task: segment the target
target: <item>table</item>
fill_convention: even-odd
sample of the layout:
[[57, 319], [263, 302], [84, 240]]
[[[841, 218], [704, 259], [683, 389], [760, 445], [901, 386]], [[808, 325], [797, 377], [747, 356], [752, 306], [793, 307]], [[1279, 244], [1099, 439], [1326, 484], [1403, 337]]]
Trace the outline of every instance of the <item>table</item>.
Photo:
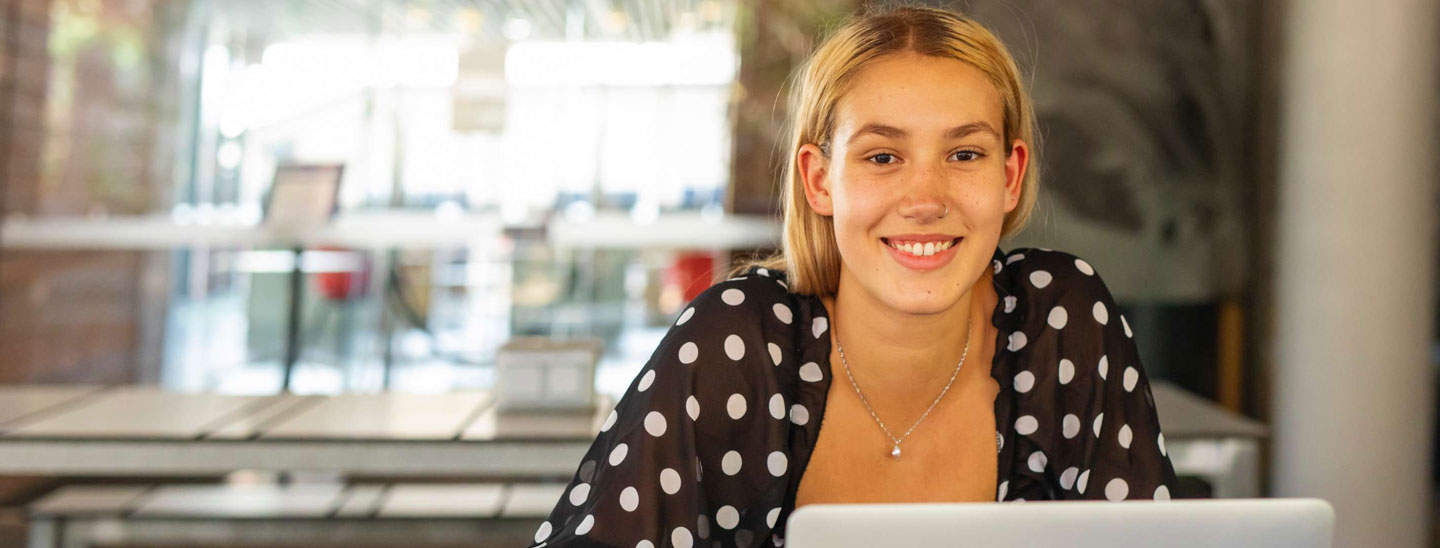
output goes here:
[[[506, 413], [496, 410], [490, 391], [466, 391], [424, 395], [395, 393], [318, 396], [293, 395], [255, 396], [168, 393], [151, 387], [23, 386], [0, 389], [0, 474], [118, 477], [130, 476], [183, 477], [216, 476], [239, 470], [331, 473], [350, 476], [520, 478], [569, 480], [615, 402], [604, 396], [593, 411], [578, 413]], [[1260, 497], [1258, 443], [1270, 433], [1265, 425], [1226, 410], [1161, 380], [1151, 384], [1169, 455], [1178, 474], [1204, 477], [1214, 486], [1216, 497]]]
[[354, 546], [358, 545], [499, 547], [525, 545], [562, 496], [566, 484], [447, 483], [398, 483], [265, 485], [182, 485], [150, 484], [65, 486], [29, 504], [28, 546], [35, 548], [83, 548], [98, 545], [192, 545], [257, 546], [294, 545]]
[[1266, 425], [1223, 408], [1205, 399], [1185, 391], [1166, 381], [1152, 380], [1151, 385], [1168, 453], [1177, 474], [1203, 477], [1212, 485], [1214, 498], [1251, 498], [1264, 496], [1261, 489], [1259, 443], [1270, 435]]
[[68, 387], [28, 386], [0, 389], [0, 474], [123, 477], [127, 476], [196, 477], [224, 475], [237, 470], [309, 471], [361, 476], [569, 479], [615, 402], [603, 395], [594, 411], [514, 413], [496, 410], [491, 392], [469, 391], [427, 395], [390, 393], [325, 396], [280, 395], [262, 396], [172, 393], [149, 387]]

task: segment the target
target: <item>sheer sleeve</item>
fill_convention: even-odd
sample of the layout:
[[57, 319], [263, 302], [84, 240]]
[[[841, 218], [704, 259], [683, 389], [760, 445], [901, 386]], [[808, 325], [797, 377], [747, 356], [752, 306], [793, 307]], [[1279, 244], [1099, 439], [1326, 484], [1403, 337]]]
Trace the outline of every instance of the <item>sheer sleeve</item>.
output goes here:
[[1110, 500], [1169, 499], [1176, 477], [1166, 450], [1148, 378], [1141, 363], [1128, 321], [1120, 314], [1104, 281], [1087, 262], [1068, 253], [1027, 249], [1026, 289], [1033, 296], [1025, 329], [1032, 337], [1025, 369], [1016, 374], [1015, 386], [1020, 389], [1021, 415], [1016, 425], [1025, 448], [1016, 455], [1027, 472], [1045, 484], [1045, 498]]
[[751, 545], [754, 540], [768, 539], [787, 487], [788, 470], [786, 405], [774, 372], [787, 342], [788, 307], [782, 314], [784, 289], [771, 278], [754, 276], [722, 282], [706, 290], [685, 308], [608, 417], [554, 510], [536, 532], [533, 546], [567, 547], [596, 546], [620, 547], [695, 546], [718, 540], [727, 545]]

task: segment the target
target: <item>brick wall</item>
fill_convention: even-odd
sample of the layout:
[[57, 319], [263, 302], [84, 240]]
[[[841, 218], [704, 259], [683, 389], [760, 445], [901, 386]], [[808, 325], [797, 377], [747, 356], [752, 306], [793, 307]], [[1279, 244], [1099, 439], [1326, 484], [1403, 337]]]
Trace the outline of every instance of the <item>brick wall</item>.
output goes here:
[[[59, 2], [55, 0], [9, 0], [0, 14], [0, 64], [0, 210], [8, 216], [72, 216], [145, 213], [154, 210], [170, 186], [167, 137], [179, 130], [167, 112], [173, 111], [173, 45], [164, 41], [175, 29], [157, 28], [172, 19], [160, 10], [175, 8], [176, 1], [104, 0], [97, 2]], [[165, 296], [166, 282], [156, 278], [156, 261], [167, 261], [166, 254], [125, 250], [43, 250], [6, 246], [4, 226], [0, 223], [0, 383], [113, 383], [141, 381], [160, 364], [140, 362], [155, 355], [163, 322], [154, 303]]]

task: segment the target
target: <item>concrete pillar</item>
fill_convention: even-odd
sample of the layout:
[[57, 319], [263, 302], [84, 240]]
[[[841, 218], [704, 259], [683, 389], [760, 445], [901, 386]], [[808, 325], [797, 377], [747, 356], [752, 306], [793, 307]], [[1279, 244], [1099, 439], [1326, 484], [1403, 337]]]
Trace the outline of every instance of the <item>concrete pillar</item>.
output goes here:
[[1290, 0], [1287, 4], [1282, 88], [1275, 291], [1273, 495], [1287, 497], [1310, 496], [1327, 499], [1336, 508], [1336, 547], [1417, 547], [1430, 545], [1432, 436], [1436, 377], [1428, 362], [1433, 330], [1437, 201], [1437, 68], [1440, 64], [1436, 0], [1347, 1], [1343, 0]]

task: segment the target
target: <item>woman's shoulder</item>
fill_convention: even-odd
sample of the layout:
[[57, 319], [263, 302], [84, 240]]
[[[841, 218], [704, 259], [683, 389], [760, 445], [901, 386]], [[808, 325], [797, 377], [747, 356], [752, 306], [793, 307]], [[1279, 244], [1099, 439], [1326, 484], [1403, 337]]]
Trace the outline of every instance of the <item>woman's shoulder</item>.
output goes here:
[[1084, 259], [1072, 253], [1044, 248], [1018, 248], [996, 255], [997, 266], [996, 287], [1006, 301], [1004, 314], [996, 315], [1012, 331], [1010, 345], [1014, 351], [1026, 347], [1026, 341], [1036, 342], [1041, 338], [1066, 332], [1065, 343], [1084, 345], [1103, 340], [1107, 329], [1114, 329], [1128, 338], [1134, 337], [1128, 322], [1119, 310], [1109, 289], [1098, 270]]
[[[685, 308], [677, 320], [676, 326], [688, 323], [693, 317], [706, 324], [725, 323], [740, 320], [767, 323], [772, 320], [783, 325], [794, 325], [796, 318], [796, 306], [807, 305], [808, 297], [790, 292], [787, 282], [786, 273], [782, 270], [772, 270], [756, 266], [752, 266], [737, 275], [713, 284], [698, 294]], [[707, 311], [715, 312], [710, 314], [701, 314]]]
[[775, 379], [780, 376], [798, 375], [812, 344], [823, 339], [828, 344], [828, 319], [818, 299], [790, 292], [783, 271], [752, 267], [738, 275], [714, 284], [700, 293], [681, 310], [661, 346], [661, 353], [673, 352], [675, 361], [693, 367], [693, 374], [703, 377], [717, 377], [758, 387], [791, 384]]
[[1038, 300], [1056, 299], [1068, 296], [1085, 295], [1097, 296], [1101, 293], [1108, 295], [1108, 289], [1096, 269], [1085, 259], [1066, 251], [1043, 248], [1026, 247], [1013, 249], [1007, 252], [996, 251], [995, 259], [996, 283], [1016, 294], [1023, 294]]

